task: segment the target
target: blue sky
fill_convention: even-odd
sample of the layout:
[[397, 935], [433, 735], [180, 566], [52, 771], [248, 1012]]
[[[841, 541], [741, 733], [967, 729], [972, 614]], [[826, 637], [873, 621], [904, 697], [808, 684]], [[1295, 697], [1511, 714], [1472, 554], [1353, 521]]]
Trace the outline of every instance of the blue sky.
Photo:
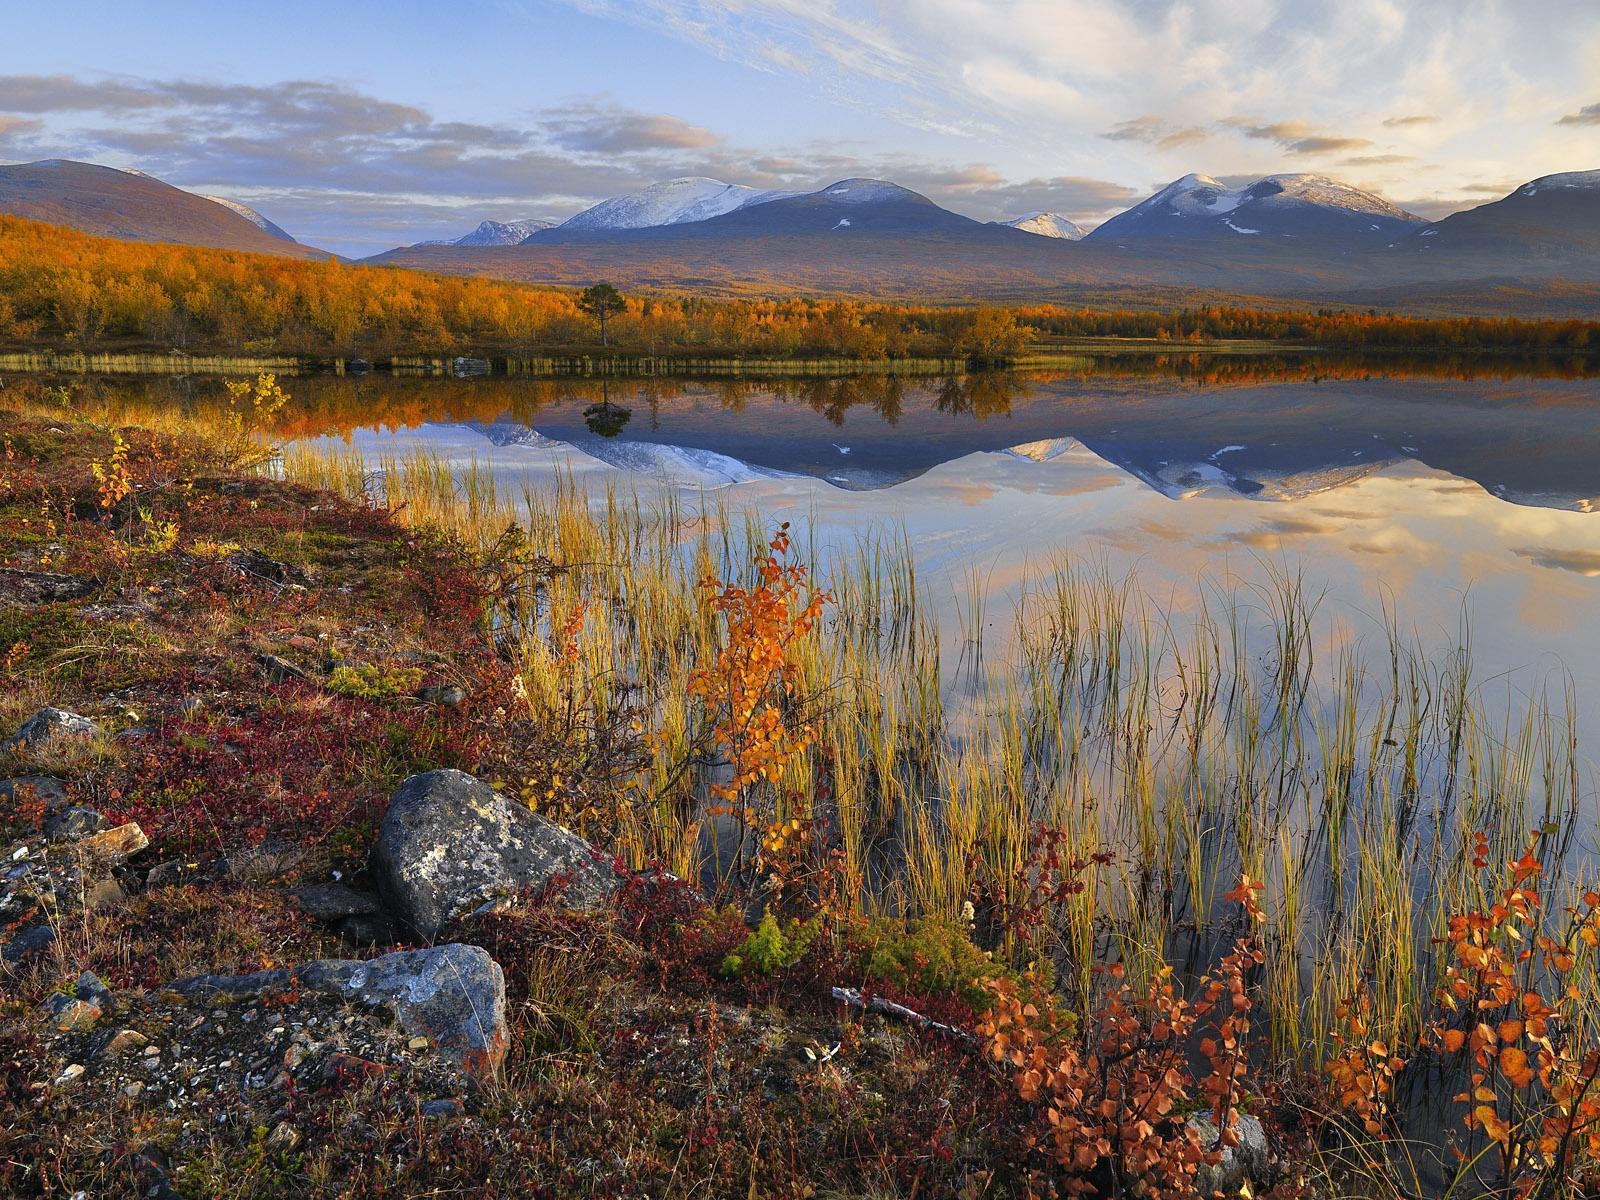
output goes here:
[[181, 186], [245, 200], [307, 242], [354, 254], [463, 231], [482, 217], [565, 216], [602, 197], [676, 175], [701, 174], [759, 186], [802, 188], [861, 173], [894, 179], [979, 219], [1049, 208], [1092, 224], [1189, 170], [1231, 179], [1289, 170], [1332, 174], [1432, 216], [1494, 198], [1538, 174], [1600, 167], [1600, 4], [1593, 0], [548, 0], [195, 3], [186, 1], [11, 3], [0, 48], [0, 162], [64, 156], [144, 169]]

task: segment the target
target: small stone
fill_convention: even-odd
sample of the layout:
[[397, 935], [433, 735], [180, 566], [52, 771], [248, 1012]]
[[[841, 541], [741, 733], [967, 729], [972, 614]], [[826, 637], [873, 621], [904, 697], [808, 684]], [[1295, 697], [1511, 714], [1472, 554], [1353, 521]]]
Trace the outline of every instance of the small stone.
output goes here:
[[424, 1036], [418, 1036], [410, 1039], [408, 1043], [408, 1048], [414, 1051], [426, 1050], [430, 1041]]
[[41, 1006], [46, 1012], [49, 1024], [59, 1032], [84, 1032], [93, 1028], [103, 1014], [102, 1008], [88, 1001], [62, 993], [56, 993], [48, 998]]
[[429, 1100], [420, 1106], [421, 1115], [426, 1118], [448, 1118], [460, 1116], [464, 1113], [464, 1108], [459, 1100], [447, 1098]]
[[40, 710], [23, 723], [12, 737], [0, 743], [0, 752], [24, 752], [37, 753], [68, 741], [90, 739], [98, 733], [97, 727], [89, 718], [68, 711], [47, 707]]
[[69, 1064], [54, 1080], [54, 1085], [58, 1087], [68, 1086], [74, 1083], [85, 1074], [86, 1068], [81, 1064]]
[[464, 703], [467, 698], [467, 690], [457, 685], [432, 685], [421, 688], [417, 693], [418, 699], [426, 703], [433, 703], [454, 708]]
[[108, 823], [104, 815], [92, 809], [79, 806], [71, 806], [59, 810], [46, 817], [43, 828], [46, 837], [53, 841], [78, 840], [105, 829]]
[[264, 653], [258, 655], [257, 659], [271, 683], [280, 684], [307, 679], [308, 675], [306, 671], [285, 659], [273, 654]]
[[301, 1134], [293, 1125], [286, 1121], [280, 1121], [270, 1132], [265, 1141], [266, 1147], [279, 1153], [291, 1151], [298, 1147], [302, 1139]]
[[85, 970], [74, 983], [74, 992], [77, 998], [96, 1005], [104, 1012], [110, 1012], [114, 1006], [113, 996], [108, 986], [93, 972]]
[[148, 839], [137, 822], [129, 822], [115, 828], [104, 830], [82, 839], [77, 844], [82, 849], [106, 862], [116, 862], [139, 852], [149, 845]]
[[130, 1099], [136, 1098], [144, 1091], [144, 1084], [136, 1080], [128, 1082], [122, 1089], [122, 1095]]
[[107, 1032], [109, 1036], [105, 1037], [94, 1052], [95, 1058], [116, 1058], [147, 1047], [147, 1039], [137, 1031], [125, 1028]]

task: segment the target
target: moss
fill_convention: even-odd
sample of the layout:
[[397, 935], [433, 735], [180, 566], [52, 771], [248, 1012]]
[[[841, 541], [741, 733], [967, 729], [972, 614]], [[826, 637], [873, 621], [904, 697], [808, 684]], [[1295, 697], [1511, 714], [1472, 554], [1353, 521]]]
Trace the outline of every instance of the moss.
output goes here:
[[327, 685], [330, 691], [356, 699], [377, 701], [394, 699], [401, 696], [414, 694], [424, 674], [420, 668], [358, 665], [337, 667], [331, 674]]

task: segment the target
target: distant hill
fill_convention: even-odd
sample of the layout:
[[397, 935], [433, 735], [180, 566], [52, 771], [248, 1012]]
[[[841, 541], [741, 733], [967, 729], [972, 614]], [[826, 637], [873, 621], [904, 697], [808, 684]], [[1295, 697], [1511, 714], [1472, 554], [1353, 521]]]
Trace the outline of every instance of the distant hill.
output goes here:
[[297, 243], [275, 225], [242, 206], [187, 192], [144, 174], [68, 160], [45, 160], [40, 162], [0, 167], [0, 212], [75, 228], [91, 234], [134, 241], [165, 242], [306, 258], [328, 256], [325, 252]]
[[1423, 227], [1426, 221], [1375, 195], [1326, 177], [1306, 174], [1271, 175], [1234, 190], [1208, 176], [1191, 174], [1171, 183], [1146, 200], [1095, 228], [1085, 240], [1134, 246], [1149, 240], [1248, 239], [1310, 241], [1342, 249], [1385, 244]]
[[531, 218], [508, 222], [484, 220], [471, 232], [446, 244], [461, 246], [492, 246], [515, 245], [534, 233], [552, 226], [555, 222], [545, 219]]
[[1428, 259], [1426, 266], [1417, 260], [1406, 269], [1429, 271], [1435, 263], [1457, 272], [1482, 266], [1564, 276], [1575, 271], [1600, 274], [1600, 170], [1550, 175], [1531, 181], [1499, 200], [1445, 218], [1412, 234], [1395, 246], [1400, 255]]
[[1042, 211], [1036, 211], [1010, 220], [997, 222], [1035, 235], [1070, 240], [1081, 240], [1086, 234], [1084, 229], [1062, 214]]

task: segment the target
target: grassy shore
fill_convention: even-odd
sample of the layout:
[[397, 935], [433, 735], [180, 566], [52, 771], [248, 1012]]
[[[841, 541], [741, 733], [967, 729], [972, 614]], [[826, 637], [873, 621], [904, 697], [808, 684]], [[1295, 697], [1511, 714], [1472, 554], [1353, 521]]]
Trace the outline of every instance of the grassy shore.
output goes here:
[[[1560, 1053], [1598, 1074], [1594, 881], [1579, 840], [1593, 814], [1568, 696], [1536, 697], [1518, 712], [1488, 707], [1466, 654], [1390, 639], [1378, 654], [1323, 643], [1316, 606], [1291, 575], [1259, 595], [1220, 594], [1198, 613], [1162, 612], [1131, 584], [1065, 562], [1034, 579], [1016, 615], [1016, 651], [986, 654], [983, 588], [965, 598], [960, 665], [975, 703], [956, 707], [910, 546], [892, 536], [832, 550], [744, 511], [622, 492], [505, 494], [484, 469], [455, 474], [436, 461], [264, 452], [253, 429], [272, 394], [259, 387], [224, 413], [150, 412], [139, 427], [108, 428], [93, 391], [1, 391], [0, 561], [8, 582], [66, 579], [62, 598], [0, 597], [0, 731], [47, 703], [93, 716], [103, 734], [66, 754], [0, 756], [0, 775], [59, 777], [73, 802], [140, 824], [152, 842], [104, 903], [74, 916], [39, 962], [0, 979], [0, 1183], [19, 1196], [126, 1191], [152, 1154], [180, 1195], [1019, 1196], [1066, 1188], [1192, 1190], [1195, 1162], [1223, 1149], [1185, 1133], [1191, 1111], [1265, 1116], [1281, 1194], [1401, 1196], [1456, 1176], [1455, 1195], [1531, 1195], [1494, 1183], [1487, 1130], [1414, 1122], [1403, 1093], [1461, 1071], [1438, 991], [1454, 977], [1457, 921], [1485, 920], [1480, 946], [1546, 936], [1564, 957], [1520, 983], [1557, 998]], [[87, 968], [128, 994], [150, 1040], [176, 1039], [160, 985], [181, 973], [248, 970], [353, 951], [298, 909], [291, 889], [339, 874], [358, 881], [387, 796], [406, 775], [446, 765], [477, 774], [636, 869], [664, 869], [685, 883], [627, 890], [613, 908], [581, 915], [542, 895], [450, 928], [501, 962], [514, 1005], [506, 1068], [449, 1122], [421, 1121], [404, 1103], [411, 1058], [292, 1097], [199, 1089], [173, 1105], [61, 1082], [75, 1043], [40, 1031], [36, 1006]], [[1520, 1159], [1510, 1177], [1576, 1196], [1596, 1165], [1581, 1137], [1558, 1163]], [[1484, 1085], [1528, 1131], [1548, 1117], [1549, 1097], [1510, 1069]], [[1535, 890], [1552, 923], [1489, 917], [1507, 886]], [[922, 1023], [841, 1006], [839, 987], [906, 1006]], [[40, 810], [18, 802], [8, 836], [30, 837]]]

